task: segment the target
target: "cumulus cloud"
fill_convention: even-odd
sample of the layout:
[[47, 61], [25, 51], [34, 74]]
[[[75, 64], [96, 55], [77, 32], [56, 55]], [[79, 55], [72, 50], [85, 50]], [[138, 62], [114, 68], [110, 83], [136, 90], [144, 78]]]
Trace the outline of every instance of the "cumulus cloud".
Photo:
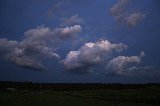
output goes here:
[[61, 39], [71, 37], [75, 37], [75, 35], [79, 32], [81, 32], [81, 26], [79, 25], [74, 25], [74, 26], [62, 28], [55, 29], [56, 35], [58, 35]]
[[12, 50], [13, 48], [17, 46], [18, 42], [16, 41], [11, 41], [13, 40], [8, 41], [6, 38], [2, 38], [1, 40], [0, 38], [0, 51], [6, 51], [4, 52]]
[[125, 21], [127, 26], [132, 27], [134, 27], [135, 26], [145, 18], [145, 14], [144, 13], [136, 12], [131, 14], [127, 17], [126, 17]]
[[46, 40], [44, 39], [48, 40], [48, 38], [53, 38], [49, 40], [61, 39], [68, 38], [76, 36], [77, 33], [80, 32], [81, 32], [81, 26], [79, 25], [74, 25], [74, 26], [62, 28], [57, 28], [53, 29], [53, 30], [48, 27], [42, 27], [44, 26], [38, 27], [35, 29], [31, 29], [26, 32], [25, 33], [25, 37], [29, 38], [30, 40], [34, 39], [32, 40], [42, 40], [42, 39]]
[[62, 24], [61, 22], [60, 26], [68, 26], [76, 24], [83, 24], [84, 22], [85, 21], [81, 18], [76, 14], [74, 15], [69, 18], [62, 19]]
[[129, 27], [134, 27], [143, 20], [145, 19], [146, 15], [144, 13], [138, 12], [128, 12], [130, 11], [127, 11], [131, 9], [127, 8], [128, 5], [131, 0], [118, 0], [118, 2], [110, 8], [111, 15], [115, 18], [116, 21], [124, 24]]
[[111, 43], [107, 40], [102, 40], [100, 41], [99, 41], [95, 43], [89, 42], [90, 43], [85, 43], [85, 45], [81, 47], [78, 51], [71, 51], [67, 54], [66, 59], [65, 59], [61, 61], [64, 65], [67, 70], [72, 70], [84, 67], [85, 69], [85, 67], [89, 67], [99, 63], [103, 61], [113, 52], [120, 52], [127, 48], [127, 45], [125, 45], [121, 43], [117, 44], [113, 44]]
[[138, 56], [129, 56], [131, 57], [127, 56], [119, 56], [115, 58], [114, 58], [108, 62], [107, 66], [105, 67], [107, 68], [106, 73], [109, 75], [125, 75], [129, 74], [129, 70], [131, 70], [132, 68], [132, 71], [134, 67], [135, 69], [135, 66], [133, 67], [134, 64], [138, 64], [141, 63], [142, 57], [145, 55], [141, 55], [145, 53], [144, 52], [140, 52], [142, 53]]
[[31, 69], [36, 70], [45, 70], [45, 68], [42, 62], [45, 59], [49, 59], [54, 57], [58, 59], [60, 59], [60, 56], [57, 54], [55, 49], [56, 45], [55, 43], [58, 41], [64, 40], [67, 38], [72, 38], [76, 36], [78, 32], [82, 31], [81, 30], [81, 26], [79, 25], [74, 25], [74, 26], [62, 28], [58, 28], [54, 29], [53, 30], [48, 27], [41, 26], [34, 29], [31, 29], [25, 32], [24, 35], [25, 35], [23, 40], [22, 38], [22, 41], [16, 41], [8, 40], [4, 38], [0, 39], [0, 50], [1, 54], [3, 54], [6, 59], [11, 62], [17, 64], [17, 65], [22, 67]]

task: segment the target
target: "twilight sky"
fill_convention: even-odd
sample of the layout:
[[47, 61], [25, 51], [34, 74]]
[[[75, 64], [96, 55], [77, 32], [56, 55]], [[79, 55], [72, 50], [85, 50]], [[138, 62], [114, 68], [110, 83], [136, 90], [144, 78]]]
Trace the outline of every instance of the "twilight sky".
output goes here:
[[96, 83], [110, 83], [114, 82], [119, 83], [141, 83], [160, 82], [160, 30], [160, 0], [23, 0], [1, 0], [0, 3], [0, 81], [21, 81], [44, 82], [52, 82], [87, 83], [95, 82]]

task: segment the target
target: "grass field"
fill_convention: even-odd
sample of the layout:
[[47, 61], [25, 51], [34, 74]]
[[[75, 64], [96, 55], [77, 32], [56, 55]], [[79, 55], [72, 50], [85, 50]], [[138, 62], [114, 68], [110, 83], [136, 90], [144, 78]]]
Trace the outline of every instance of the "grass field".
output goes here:
[[42, 93], [40, 92], [26, 92], [28, 93], [20, 92], [1, 92], [0, 95], [0, 106], [160, 106], [160, 87], [158, 86], [149, 86], [149, 87], [134, 89], [121, 89], [117, 90], [113, 89], [105, 89], [91, 90], [71, 91], [46, 91]]

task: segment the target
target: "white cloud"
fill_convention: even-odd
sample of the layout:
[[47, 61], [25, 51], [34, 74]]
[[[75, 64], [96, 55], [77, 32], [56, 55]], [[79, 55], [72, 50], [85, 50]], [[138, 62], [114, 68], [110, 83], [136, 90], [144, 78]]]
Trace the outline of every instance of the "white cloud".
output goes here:
[[84, 22], [85, 21], [81, 18], [76, 14], [74, 15], [69, 18], [62, 19], [63, 22], [59, 25], [61, 26], [68, 26], [76, 24], [83, 24]]
[[60, 59], [60, 57], [56, 52], [56, 43], [63, 40], [75, 37], [77, 34], [77, 33], [81, 31], [81, 26], [79, 25], [74, 25], [74, 26], [62, 28], [57, 28], [53, 30], [47, 27], [42, 26], [34, 29], [31, 29], [25, 32], [24, 35], [25, 35], [24, 39], [21, 40], [23, 41], [13, 41], [5, 39], [6, 38], [0, 39], [0, 53], [5, 52], [5, 54], [3, 53], [8, 61], [10, 61], [18, 65], [19, 66], [36, 70], [44, 70], [45, 68], [42, 63], [43, 60], [46, 59], [52, 58], [54, 57]]
[[64, 65], [66, 68], [67, 69], [71, 69], [83, 66], [83, 64], [79, 63], [78, 59], [79, 51], [70, 51], [67, 55], [66, 59], [62, 61]]
[[56, 35], [58, 35], [61, 39], [71, 37], [75, 37], [78, 32], [82, 32], [80, 31], [82, 30], [80, 25], [74, 25], [74, 26], [62, 28], [59, 28], [55, 29]]
[[67, 55], [66, 59], [65, 59], [62, 61], [61, 61], [64, 65], [67, 70], [70, 70], [79, 68], [84, 67], [88, 67], [99, 63], [103, 61], [105, 61], [103, 60], [113, 52], [120, 52], [127, 48], [127, 45], [125, 45], [121, 43], [117, 44], [113, 44], [111, 43], [107, 40], [102, 40], [95, 43], [93, 43], [91, 42], [87, 43], [83, 46], [77, 51], [70, 51]]
[[79, 25], [74, 25], [74, 26], [62, 28], [57, 28], [53, 29], [53, 30], [48, 27], [42, 27], [44, 26], [38, 27], [35, 29], [31, 29], [26, 32], [25, 33], [25, 37], [29, 39], [30, 40], [43, 40], [41, 39], [46, 40], [48, 40], [48, 38], [52, 38], [50, 40], [69, 38], [76, 36], [77, 33], [81, 32], [81, 26]]
[[129, 74], [129, 70], [134, 68], [133, 65], [133, 64], [137, 64], [141, 63], [141, 60], [143, 56], [141, 54], [145, 52], [140, 52], [142, 53], [138, 56], [129, 56], [131, 57], [127, 56], [119, 56], [115, 58], [114, 58], [108, 62], [107, 66], [105, 67], [107, 68], [106, 73], [110, 75], [110, 74], [113, 75], [125, 75]]

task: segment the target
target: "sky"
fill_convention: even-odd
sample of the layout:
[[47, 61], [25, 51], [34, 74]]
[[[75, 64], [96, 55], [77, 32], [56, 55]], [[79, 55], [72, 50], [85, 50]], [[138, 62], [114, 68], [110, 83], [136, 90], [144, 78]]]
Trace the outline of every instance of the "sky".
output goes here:
[[159, 15], [160, 7], [160, 0], [24, 0], [26, 1], [18, 0], [1, 0], [0, 3], [0, 81], [27, 81], [36, 82], [59, 83], [160, 83], [160, 47], [159, 49], [160, 41], [160, 13]]

